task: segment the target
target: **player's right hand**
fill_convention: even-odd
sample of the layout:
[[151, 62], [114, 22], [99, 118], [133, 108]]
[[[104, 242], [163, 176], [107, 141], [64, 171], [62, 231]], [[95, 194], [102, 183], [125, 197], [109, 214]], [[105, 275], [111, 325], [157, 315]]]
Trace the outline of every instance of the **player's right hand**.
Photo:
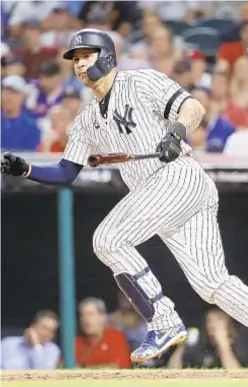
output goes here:
[[3, 158], [1, 161], [1, 173], [16, 176], [21, 176], [25, 174], [29, 171], [29, 165], [24, 159], [9, 152], [7, 152], [3, 154]]

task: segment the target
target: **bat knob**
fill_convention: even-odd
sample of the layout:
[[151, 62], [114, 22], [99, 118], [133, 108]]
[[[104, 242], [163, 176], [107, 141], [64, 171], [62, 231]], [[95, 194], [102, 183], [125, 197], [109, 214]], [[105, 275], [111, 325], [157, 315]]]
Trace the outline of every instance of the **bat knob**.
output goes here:
[[88, 164], [92, 167], [97, 167], [99, 163], [98, 164], [99, 158], [97, 155], [90, 155], [88, 159]]

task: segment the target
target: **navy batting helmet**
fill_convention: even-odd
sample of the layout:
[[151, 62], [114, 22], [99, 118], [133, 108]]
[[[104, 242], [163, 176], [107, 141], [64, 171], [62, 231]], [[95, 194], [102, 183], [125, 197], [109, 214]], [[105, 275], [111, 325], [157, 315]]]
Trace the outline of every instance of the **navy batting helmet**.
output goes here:
[[74, 34], [71, 39], [70, 43], [70, 47], [68, 51], [64, 53], [63, 58], [69, 60], [73, 60], [73, 54], [75, 49], [80, 48], [94, 48], [99, 50], [99, 56], [95, 64], [87, 69], [87, 74], [89, 79], [95, 81], [107, 74], [117, 65], [116, 58], [116, 54], [114, 44], [111, 38], [107, 33], [100, 30], [94, 29], [83, 29]]

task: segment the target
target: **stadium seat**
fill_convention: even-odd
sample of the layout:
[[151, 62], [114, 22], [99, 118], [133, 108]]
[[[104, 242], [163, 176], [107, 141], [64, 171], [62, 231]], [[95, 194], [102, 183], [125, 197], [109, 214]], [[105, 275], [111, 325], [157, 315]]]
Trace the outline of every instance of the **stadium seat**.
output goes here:
[[235, 24], [232, 20], [220, 19], [202, 19], [197, 23], [197, 27], [209, 27], [213, 28], [218, 31], [219, 34], [222, 34], [232, 30], [235, 26]]
[[176, 35], [181, 36], [183, 32], [193, 26], [183, 21], [169, 20], [163, 20], [163, 22], [164, 26], [170, 29], [174, 35]]
[[219, 45], [219, 35], [217, 30], [216, 32], [216, 29], [209, 27], [194, 27], [196, 28], [191, 28], [187, 30], [183, 33], [183, 37], [185, 42], [187, 46], [191, 48], [192, 47], [196, 48], [202, 51], [205, 55], [210, 57], [215, 55], [218, 49]]

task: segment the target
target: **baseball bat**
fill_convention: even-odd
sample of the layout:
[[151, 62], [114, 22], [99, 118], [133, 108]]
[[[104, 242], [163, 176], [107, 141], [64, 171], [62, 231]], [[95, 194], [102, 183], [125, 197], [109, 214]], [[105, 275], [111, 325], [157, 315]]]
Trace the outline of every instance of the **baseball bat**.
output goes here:
[[110, 164], [121, 163], [131, 161], [148, 159], [155, 158], [159, 158], [161, 155], [160, 151], [155, 153], [149, 154], [133, 154], [119, 153], [99, 154], [91, 154], [88, 159], [88, 164], [92, 167], [96, 167], [100, 165], [106, 164]]

